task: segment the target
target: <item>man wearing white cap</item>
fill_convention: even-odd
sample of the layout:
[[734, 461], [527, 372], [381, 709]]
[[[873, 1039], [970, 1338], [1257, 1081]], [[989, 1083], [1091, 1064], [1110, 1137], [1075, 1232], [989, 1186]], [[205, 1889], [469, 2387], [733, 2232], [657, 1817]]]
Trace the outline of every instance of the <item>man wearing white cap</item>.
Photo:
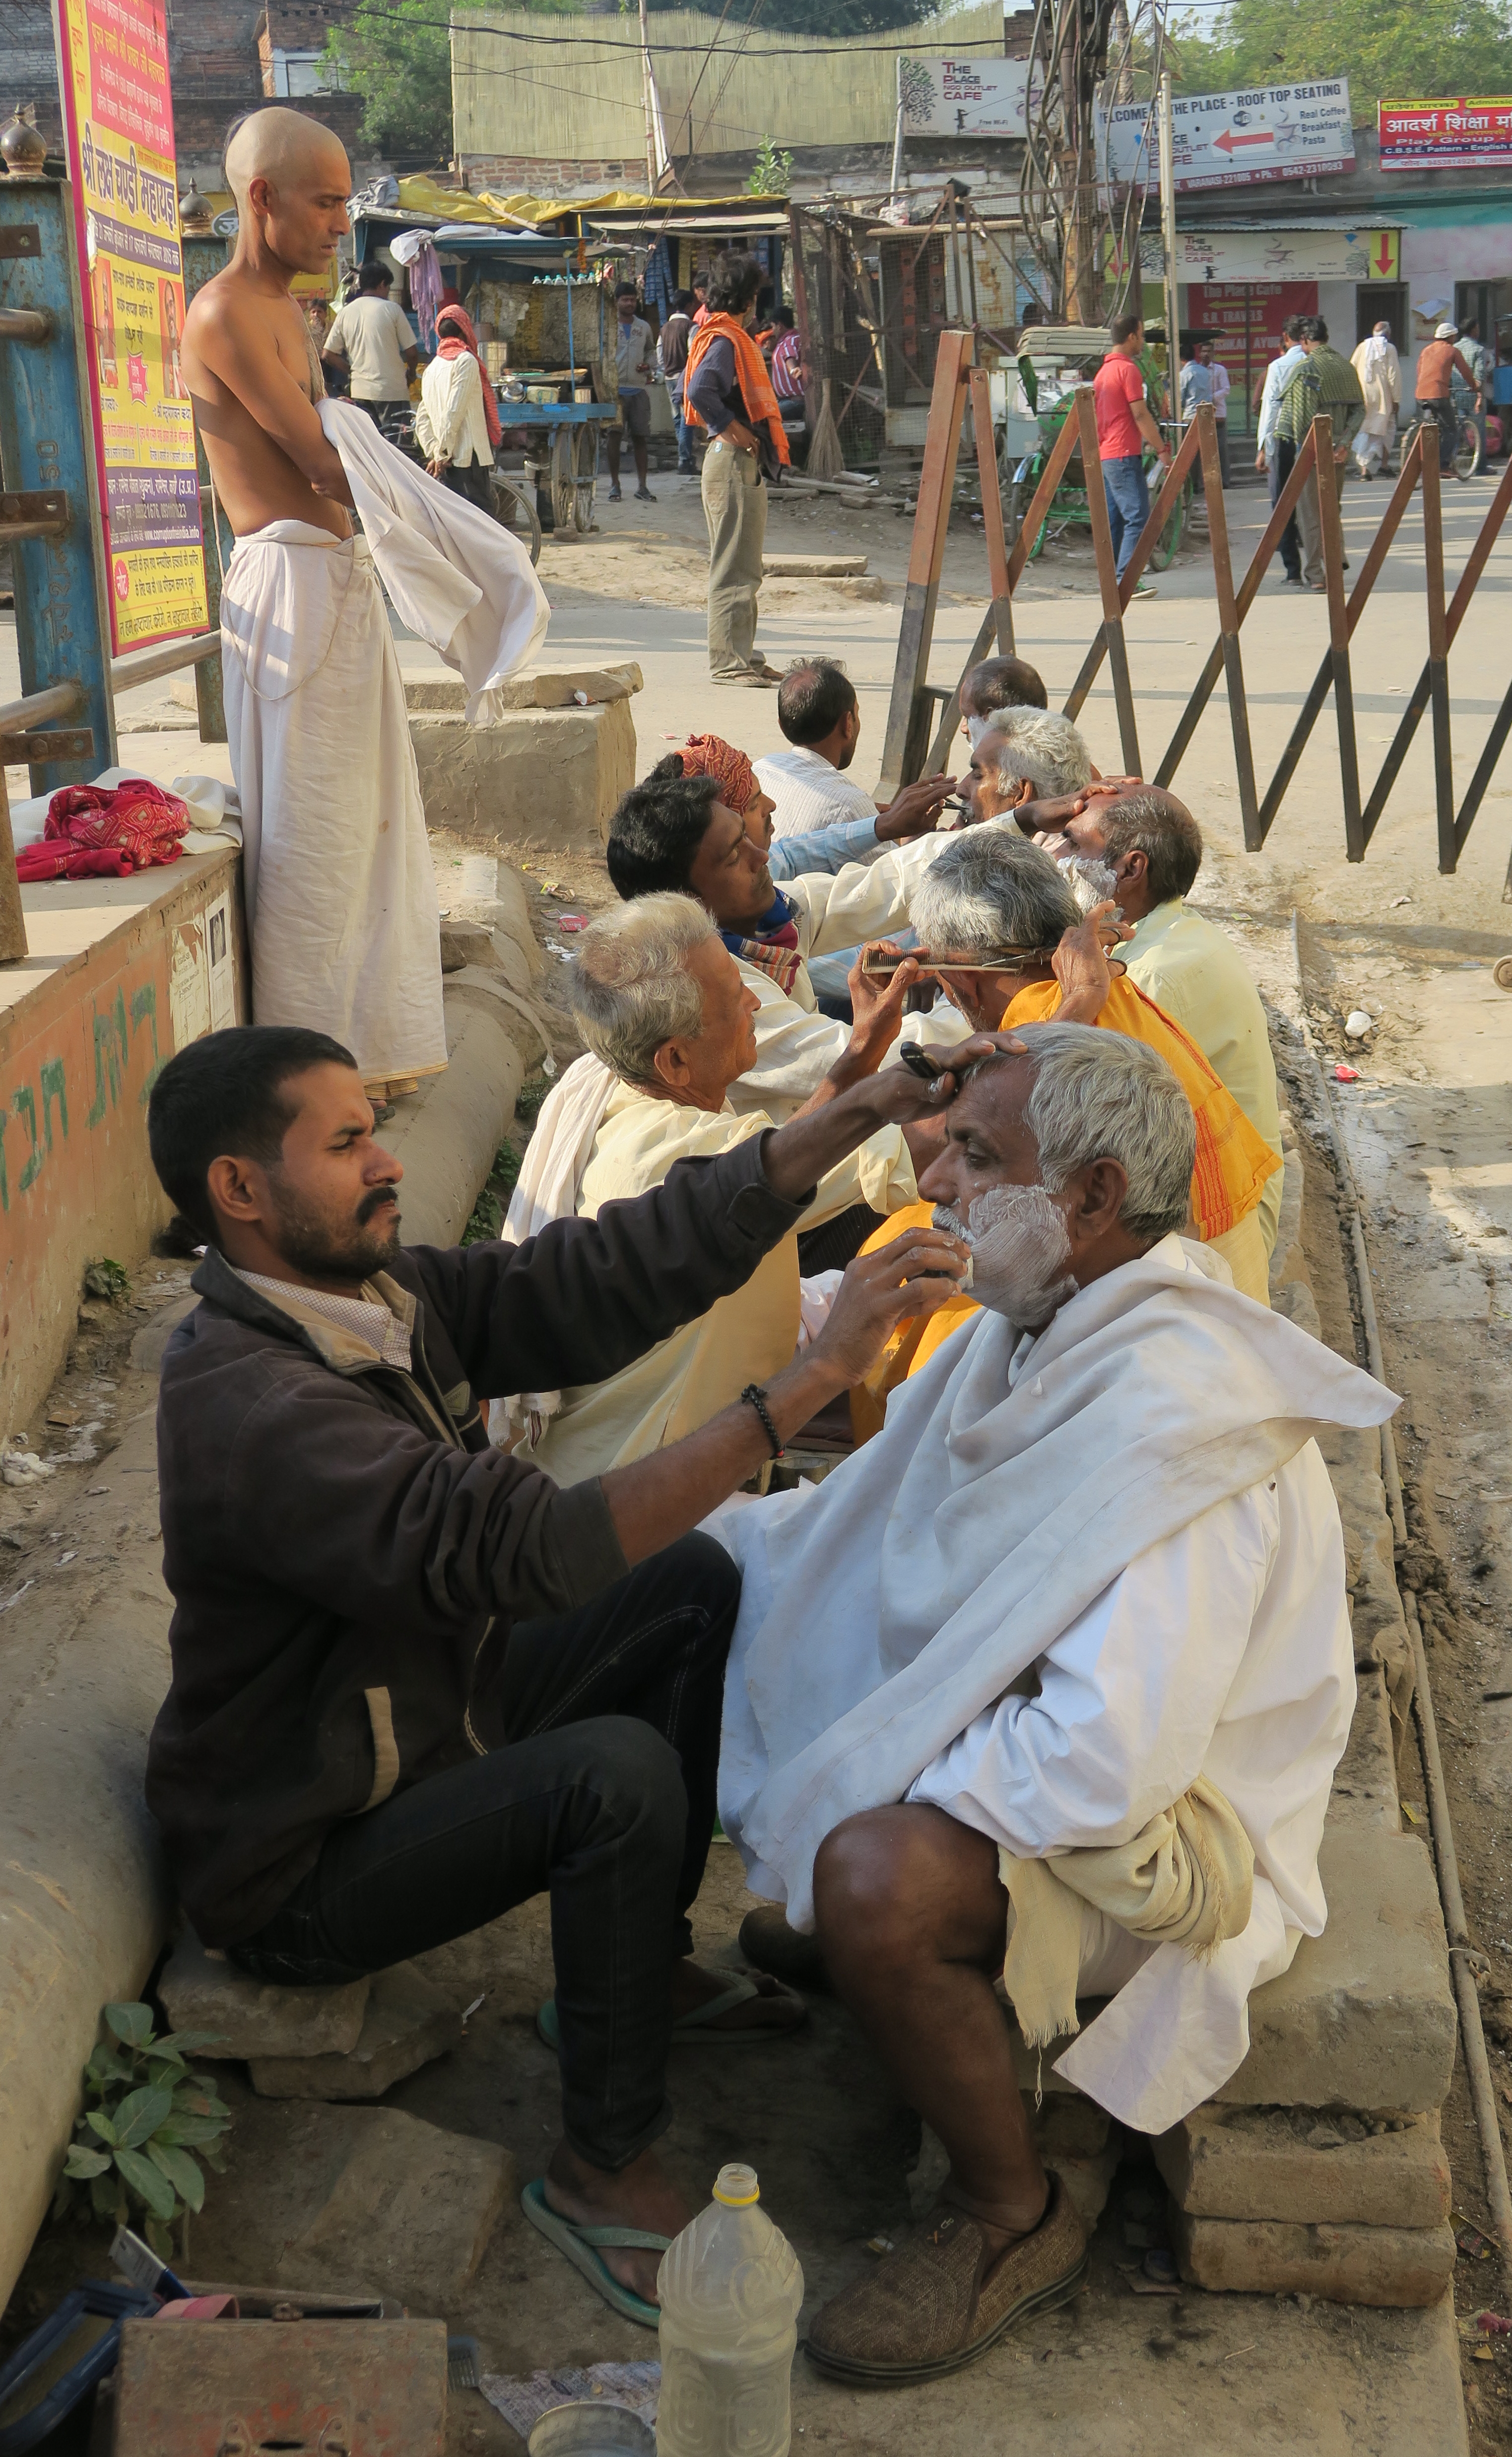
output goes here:
[[1440, 467], [1450, 468], [1461, 439], [1451, 401], [1452, 374], [1457, 371], [1475, 395], [1476, 412], [1481, 408], [1481, 392], [1475, 374], [1457, 346], [1459, 329], [1451, 320], [1438, 324], [1433, 341], [1423, 346], [1418, 358], [1416, 372], [1416, 400], [1420, 409], [1436, 417], [1440, 432]]

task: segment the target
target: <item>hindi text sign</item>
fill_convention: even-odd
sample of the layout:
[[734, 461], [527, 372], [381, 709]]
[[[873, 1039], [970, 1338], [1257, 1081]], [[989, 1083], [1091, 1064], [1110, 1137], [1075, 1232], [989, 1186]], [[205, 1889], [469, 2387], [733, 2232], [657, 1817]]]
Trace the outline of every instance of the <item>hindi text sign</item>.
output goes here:
[[56, 0], [60, 79], [86, 321], [92, 417], [115, 653], [205, 627], [208, 619], [193, 409], [179, 361], [184, 304], [174, 133], [163, 0]]
[[1474, 99], [1435, 99], [1379, 103], [1379, 160], [1381, 172], [1504, 166], [1512, 162], [1512, 96]]

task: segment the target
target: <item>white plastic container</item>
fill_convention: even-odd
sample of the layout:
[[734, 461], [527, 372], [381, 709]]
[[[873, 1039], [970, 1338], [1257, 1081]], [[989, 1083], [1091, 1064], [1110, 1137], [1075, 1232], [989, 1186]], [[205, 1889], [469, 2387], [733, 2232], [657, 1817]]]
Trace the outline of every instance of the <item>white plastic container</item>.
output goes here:
[[657, 2457], [787, 2457], [790, 2442], [790, 2377], [804, 2282], [800, 2263], [785, 2238], [760, 2209], [757, 2174], [746, 2165], [727, 2165], [719, 2173], [711, 2204], [671, 2243], [659, 2267], [662, 2383], [656, 2435]]

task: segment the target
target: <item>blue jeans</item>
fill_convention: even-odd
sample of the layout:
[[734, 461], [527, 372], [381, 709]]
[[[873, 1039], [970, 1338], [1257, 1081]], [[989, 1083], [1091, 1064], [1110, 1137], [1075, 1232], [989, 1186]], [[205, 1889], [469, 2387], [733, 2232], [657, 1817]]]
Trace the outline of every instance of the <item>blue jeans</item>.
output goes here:
[[679, 473], [692, 474], [695, 468], [688, 428], [684, 414], [684, 388], [682, 380], [674, 380], [668, 387], [677, 446]]
[[1101, 465], [1117, 578], [1121, 581], [1150, 513], [1150, 499], [1141, 455], [1102, 460]]

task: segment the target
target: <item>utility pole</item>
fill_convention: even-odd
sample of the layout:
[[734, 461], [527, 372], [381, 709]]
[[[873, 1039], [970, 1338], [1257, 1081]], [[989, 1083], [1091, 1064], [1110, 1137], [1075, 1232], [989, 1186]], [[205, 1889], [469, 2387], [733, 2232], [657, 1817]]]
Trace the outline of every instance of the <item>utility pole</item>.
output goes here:
[[889, 203], [895, 205], [902, 192], [905, 128], [904, 80], [903, 76], [904, 61], [901, 52], [896, 59], [896, 112], [889, 194]]
[[1175, 428], [1175, 441], [1179, 444], [1182, 424], [1180, 400], [1178, 306], [1176, 271], [1172, 85], [1170, 72], [1163, 72], [1159, 81], [1157, 107], [1159, 154], [1159, 184], [1167, 341], [1169, 413]]
[[646, 194], [656, 196], [662, 178], [670, 165], [663, 124], [661, 107], [650, 53], [647, 8], [647, 0], [638, 0], [641, 37], [646, 175]]
[[[1109, 22], [1094, 0], [1079, 0], [1066, 20], [1056, 48], [1046, 10], [1036, 19], [1037, 41], [1030, 55], [1031, 93], [1020, 208], [1030, 246], [1044, 275], [1051, 305], [1069, 319], [1094, 325], [1101, 320], [1103, 283], [1100, 251], [1101, 228], [1095, 165], [1094, 115], [1096, 88], [1106, 70]], [[1036, 71], [1043, 74], [1043, 87], [1036, 89]]]

